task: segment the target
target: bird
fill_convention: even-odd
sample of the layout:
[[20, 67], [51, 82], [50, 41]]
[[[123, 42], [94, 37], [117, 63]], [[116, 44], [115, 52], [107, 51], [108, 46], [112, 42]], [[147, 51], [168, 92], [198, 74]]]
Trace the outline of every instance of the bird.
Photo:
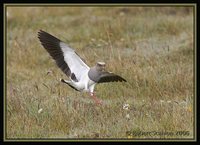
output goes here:
[[117, 82], [127, 82], [124, 78], [112, 72], [106, 71], [105, 68], [105, 62], [101, 61], [96, 62], [96, 63], [93, 67], [89, 67], [85, 62], [76, 52], [76, 51], [63, 41], [52, 35], [42, 30], [38, 30], [38, 37], [41, 44], [49, 54], [55, 61], [57, 65], [62, 71], [69, 79], [70, 80], [60, 79], [61, 82], [66, 84], [75, 90], [80, 92], [84, 91], [89, 92], [89, 94], [94, 100], [96, 104], [102, 104], [102, 100], [98, 99], [95, 94], [94, 91], [95, 85], [100, 83]]

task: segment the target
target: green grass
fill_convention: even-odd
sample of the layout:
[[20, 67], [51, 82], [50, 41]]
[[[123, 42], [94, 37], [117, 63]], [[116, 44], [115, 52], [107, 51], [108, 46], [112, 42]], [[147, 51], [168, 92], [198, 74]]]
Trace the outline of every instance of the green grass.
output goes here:
[[[193, 138], [194, 121], [193, 110], [194, 89], [193, 74], [193, 42], [193, 17], [192, 8], [188, 7], [64, 7], [60, 8], [56, 7], [7, 7], [7, 50], [7, 71], [6, 75], [7, 80], [6, 113], [6, 135], [7, 139], [28, 138], [38, 139], [43, 138], [109, 138], [149, 138], [149, 136], [141, 136], [127, 135], [126, 131], [135, 132], [163, 131], [165, 132], [188, 131], [189, 135], [182, 136], [174, 135], [173, 136], [161, 135], [150, 136], [150, 138]], [[41, 29], [48, 32], [56, 36], [67, 43], [76, 50], [76, 52], [86, 60], [89, 66], [93, 66], [98, 61], [105, 61], [107, 65], [107, 69], [124, 77], [129, 82], [125, 83], [118, 83], [100, 84], [96, 86], [97, 97], [103, 100], [103, 106], [96, 106], [92, 99], [85, 93], [80, 93], [73, 90], [59, 81], [60, 78], [67, 78], [58, 68], [48, 54], [40, 44], [36, 33]], [[124, 110], [123, 105], [127, 103], [131, 105], [129, 110]], [[48, 75], [46, 75], [49, 70], [53, 72]]]

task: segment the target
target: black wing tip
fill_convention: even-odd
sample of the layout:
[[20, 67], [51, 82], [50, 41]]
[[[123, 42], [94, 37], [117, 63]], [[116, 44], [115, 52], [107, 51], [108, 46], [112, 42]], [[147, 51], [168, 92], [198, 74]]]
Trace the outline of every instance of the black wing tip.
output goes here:
[[38, 36], [39, 40], [41, 37], [48, 36], [52, 36], [52, 35], [42, 30], [39, 30], [38, 32]]
[[57, 42], [55, 43], [61, 42], [61, 40], [54, 36], [40, 29], [38, 32], [38, 38], [42, 44], [44, 44], [48, 42], [49, 43], [53, 43]]
[[40, 29], [38, 32], [38, 38], [42, 37], [40, 36], [44, 34], [48, 34], [48, 33]]
[[127, 79], [126, 81], [123, 77], [121, 81], [122, 82], [127, 82]]
[[125, 79], [118, 75], [113, 75], [115, 76], [110, 76], [101, 78], [97, 83], [101, 83], [114, 82], [127, 82]]
[[38, 32], [38, 38], [42, 37], [40, 36], [52, 37], [57, 39], [59, 39], [49, 33], [40, 29]]
[[118, 81], [123, 82], [127, 82], [127, 80], [126, 80], [120, 76], [117, 77], [120, 78]]
[[42, 30], [39, 30], [38, 33], [38, 38], [41, 42], [42, 38], [43, 37], [46, 35], [51, 35], [46, 32]]
[[47, 32], [41, 29], [38, 31], [38, 34], [45, 33], [49, 34]]
[[[115, 77], [115, 81], [120, 82], [127, 82], [125, 78], [124, 80], [124, 78], [120, 76], [115, 74], [114, 79]], [[113, 73], [112, 72], [112, 74], [113, 74]]]

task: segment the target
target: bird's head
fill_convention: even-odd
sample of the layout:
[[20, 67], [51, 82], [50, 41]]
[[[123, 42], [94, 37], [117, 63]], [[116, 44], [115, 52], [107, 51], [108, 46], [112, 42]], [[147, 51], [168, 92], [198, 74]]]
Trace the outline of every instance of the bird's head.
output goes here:
[[97, 70], [101, 71], [105, 71], [105, 62], [97, 62], [96, 66]]

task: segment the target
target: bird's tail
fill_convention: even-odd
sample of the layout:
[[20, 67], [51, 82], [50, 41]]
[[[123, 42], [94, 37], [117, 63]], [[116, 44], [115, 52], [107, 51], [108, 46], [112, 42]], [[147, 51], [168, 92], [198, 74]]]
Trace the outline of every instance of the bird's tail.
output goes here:
[[67, 81], [63, 79], [60, 79], [61, 82], [66, 84], [77, 91], [81, 91], [77, 89], [71, 84], [71, 81]]

